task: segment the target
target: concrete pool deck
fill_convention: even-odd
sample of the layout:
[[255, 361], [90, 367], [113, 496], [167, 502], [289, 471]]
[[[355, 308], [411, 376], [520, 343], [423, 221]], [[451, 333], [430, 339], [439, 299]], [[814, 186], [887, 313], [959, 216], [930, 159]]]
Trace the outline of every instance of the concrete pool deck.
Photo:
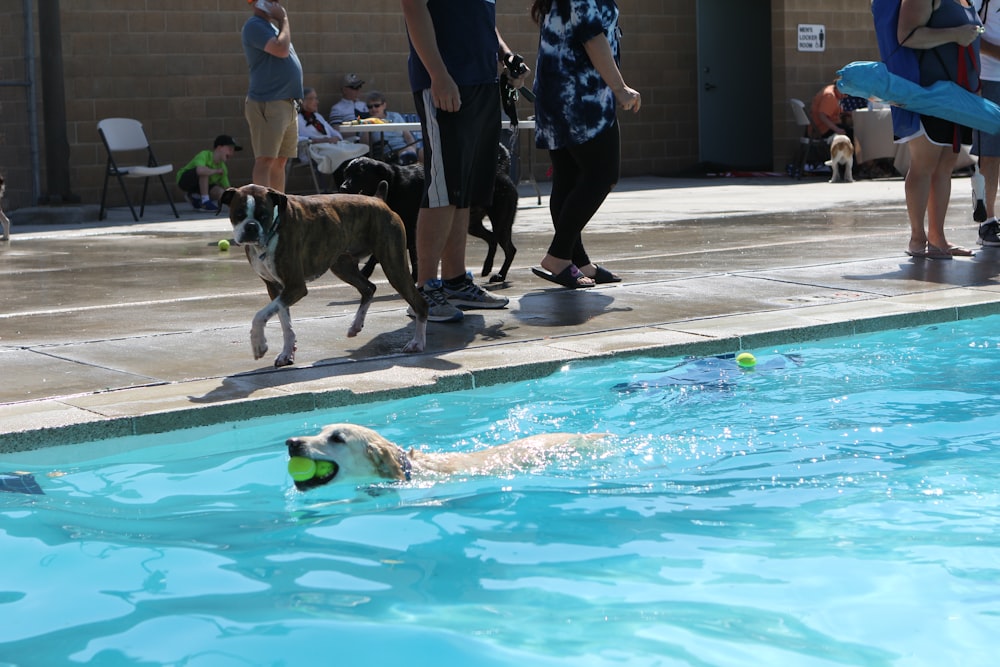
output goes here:
[[[0, 452], [177, 429], [525, 379], [549, 373], [568, 363], [620, 354], [644, 353], [669, 357], [763, 350], [780, 344], [1000, 313], [1000, 248], [977, 248], [968, 179], [955, 178], [947, 228], [951, 242], [978, 249], [976, 257], [942, 261], [911, 259], [903, 254], [908, 235], [901, 179], [832, 184], [815, 179], [762, 178], [624, 179], [586, 230], [585, 241], [593, 258], [623, 276], [623, 283], [566, 291], [531, 274], [551, 239], [546, 197], [524, 188], [515, 229], [516, 256], [506, 284], [495, 289], [512, 300], [505, 311], [468, 311], [462, 324], [428, 324], [427, 352], [409, 356], [399, 352], [413, 332], [404, 304], [376, 269], [377, 294], [363, 332], [353, 339], [345, 334], [356, 307], [356, 291], [329, 275], [310, 284], [310, 294], [291, 310], [298, 340], [297, 366], [273, 369], [281, 332], [275, 319], [266, 328], [271, 348], [263, 360], [254, 361], [248, 344], [250, 319], [268, 298], [240, 248], [219, 252], [216, 241], [230, 236], [229, 221], [179, 206], [180, 221], [164, 206], [151, 207], [136, 225], [125, 207], [113, 209], [105, 222], [96, 222], [96, 207], [81, 208], [79, 223], [33, 224], [45, 211], [14, 211], [12, 241], [0, 245], [3, 306], [0, 310]], [[486, 245], [469, 238], [468, 267], [478, 274]]]

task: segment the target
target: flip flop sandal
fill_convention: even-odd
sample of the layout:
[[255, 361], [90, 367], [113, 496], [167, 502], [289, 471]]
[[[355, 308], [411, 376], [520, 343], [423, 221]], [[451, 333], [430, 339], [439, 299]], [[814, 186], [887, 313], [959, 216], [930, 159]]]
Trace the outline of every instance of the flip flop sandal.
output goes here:
[[931, 244], [927, 244], [927, 251], [925, 257], [932, 259], [943, 260], [949, 260], [953, 259], [953, 255], [950, 250], [940, 248]]
[[558, 274], [554, 274], [541, 268], [532, 267], [532, 272], [537, 276], [548, 281], [555, 283], [569, 289], [588, 288], [593, 287], [595, 283], [581, 283], [580, 280], [587, 280], [587, 278], [575, 265], [571, 264]]
[[596, 284], [600, 284], [617, 283], [622, 281], [621, 277], [604, 268], [599, 265], [595, 265], [596, 270], [593, 279]]

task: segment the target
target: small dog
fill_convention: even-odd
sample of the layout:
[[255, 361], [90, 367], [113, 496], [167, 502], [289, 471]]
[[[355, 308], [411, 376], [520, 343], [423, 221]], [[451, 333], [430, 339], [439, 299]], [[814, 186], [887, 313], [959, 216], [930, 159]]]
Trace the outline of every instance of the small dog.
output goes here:
[[831, 167], [832, 173], [829, 183], [849, 182], [854, 182], [852, 171], [853, 167], [854, 147], [850, 138], [845, 135], [839, 134], [834, 136], [830, 146], [831, 159], [825, 162], [826, 165]]
[[[373, 195], [379, 182], [386, 181], [388, 185], [387, 204], [402, 218], [407, 234], [407, 245], [415, 279], [417, 265], [415, 241], [416, 221], [423, 195], [424, 181], [423, 166], [418, 164], [403, 166], [383, 162], [367, 157], [358, 157], [347, 164], [340, 192]], [[492, 284], [504, 282], [517, 250], [512, 241], [512, 229], [517, 210], [518, 194], [516, 186], [510, 177], [510, 153], [501, 143], [498, 148], [498, 159], [493, 202], [489, 207], [473, 207], [470, 211], [469, 234], [486, 242], [488, 249], [482, 271], [482, 276], [488, 276], [492, 270], [498, 245], [504, 250], [505, 258], [500, 270], [489, 279]], [[370, 276], [379, 258], [372, 257], [361, 272], [366, 276]], [[483, 221], [488, 215], [493, 231], [484, 228]]]
[[256, 184], [226, 189], [220, 201], [228, 207], [236, 244], [243, 245], [250, 264], [265, 283], [272, 301], [254, 316], [251, 331], [251, 346], [255, 359], [260, 359], [268, 350], [263, 328], [271, 317], [278, 314], [283, 334], [283, 349], [274, 362], [275, 368], [294, 364], [296, 338], [292, 329], [289, 308], [307, 294], [306, 284], [329, 270], [359, 291], [362, 300], [347, 334], [350, 338], [361, 332], [376, 286], [359, 272], [359, 259], [374, 253], [380, 257], [388, 281], [413, 309], [416, 321], [414, 337], [404, 348], [404, 352], [422, 352], [425, 346], [428, 306], [413, 283], [407, 263], [405, 231], [399, 218], [384, 202], [386, 183], [381, 183], [375, 197], [341, 194], [305, 196], [288, 195]]
[[543, 434], [520, 439], [501, 445], [469, 453], [438, 453], [422, 452], [412, 448], [408, 451], [369, 428], [347, 423], [327, 425], [318, 435], [287, 438], [286, 445], [290, 457], [300, 457], [333, 463], [329, 473], [294, 484], [300, 491], [327, 484], [334, 480], [360, 483], [387, 480], [401, 481], [462, 472], [472, 474], [502, 474], [538, 467], [561, 455], [571, 455], [608, 436], [602, 433], [577, 434], [563, 433]]
[[10, 228], [11, 224], [9, 219], [2, 209], [2, 200], [5, 194], [5, 181], [2, 175], [0, 175], [0, 226], [2, 226], [2, 236], [0, 236], [0, 241], [7, 241], [10, 237]]

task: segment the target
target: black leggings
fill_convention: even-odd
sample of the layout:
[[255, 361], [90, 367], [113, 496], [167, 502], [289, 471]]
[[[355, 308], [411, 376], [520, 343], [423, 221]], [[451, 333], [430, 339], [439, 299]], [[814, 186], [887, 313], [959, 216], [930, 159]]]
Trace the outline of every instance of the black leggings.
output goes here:
[[560, 259], [570, 259], [577, 267], [589, 264], [590, 260], [583, 246], [581, 237], [582, 231], [597, 211], [619, 178], [620, 170], [620, 127], [615, 122], [597, 136], [584, 144], [550, 151], [553, 173], [550, 200], [550, 212], [555, 232], [547, 254]]

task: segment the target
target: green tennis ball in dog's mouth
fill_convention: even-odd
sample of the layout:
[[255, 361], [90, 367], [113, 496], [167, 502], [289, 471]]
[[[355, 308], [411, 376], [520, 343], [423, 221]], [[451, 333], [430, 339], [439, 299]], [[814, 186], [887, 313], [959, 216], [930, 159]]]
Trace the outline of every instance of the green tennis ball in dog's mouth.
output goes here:
[[[293, 480], [299, 482], [303, 482], [313, 478], [317, 472], [317, 463], [311, 459], [303, 457], [290, 457], [288, 464], [288, 471]], [[328, 465], [331, 465], [327, 462], [322, 462]]]

